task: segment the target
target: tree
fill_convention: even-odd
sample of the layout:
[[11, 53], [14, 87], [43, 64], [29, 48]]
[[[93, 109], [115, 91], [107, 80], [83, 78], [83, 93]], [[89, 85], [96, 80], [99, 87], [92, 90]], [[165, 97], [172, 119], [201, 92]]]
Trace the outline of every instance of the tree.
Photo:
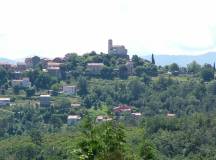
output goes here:
[[155, 61], [153, 53], [152, 55], [152, 62], [151, 60], [152, 64], [155, 64]]
[[209, 81], [213, 79], [214, 79], [214, 72], [212, 68], [207, 67], [203, 67], [201, 70], [201, 71], [200, 75], [203, 80], [205, 81]]
[[215, 63], [214, 61], [213, 68], [215, 72], [216, 67], [215, 64]]
[[131, 80], [128, 85], [129, 89], [131, 93], [131, 95], [134, 99], [138, 99], [138, 98], [143, 91], [143, 85], [140, 80], [136, 79], [132, 80]]
[[30, 132], [30, 136], [33, 143], [37, 145], [41, 145], [42, 141], [42, 136], [40, 131], [35, 129], [34, 129]]
[[58, 115], [52, 115], [50, 121], [54, 128], [55, 129], [59, 129], [63, 124], [62, 120], [61, 119]]
[[102, 68], [101, 73], [101, 77], [104, 79], [112, 79], [113, 75], [113, 69], [110, 67], [105, 66], [105, 67]]
[[25, 89], [26, 95], [26, 97], [30, 98], [31, 97], [35, 94], [35, 89], [36, 88], [33, 87]]
[[127, 79], [128, 77], [128, 70], [126, 66], [127, 65], [120, 65], [119, 68], [119, 77], [122, 79]]
[[157, 76], [158, 74], [157, 66], [153, 64], [149, 63], [145, 63], [144, 67], [145, 69], [145, 73], [150, 76]]
[[135, 74], [140, 77], [140, 76], [144, 74], [146, 69], [145, 68], [144, 66], [137, 66], [135, 69]]
[[38, 76], [36, 78], [34, 82], [34, 83], [38, 90], [39, 89], [48, 89], [52, 86], [51, 85], [57, 82], [57, 79], [54, 77], [49, 76], [47, 73], [41, 72], [40, 72]]
[[172, 72], [179, 71], [179, 67], [178, 64], [174, 63], [172, 63], [169, 67], [169, 71]]
[[68, 113], [69, 112], [71, 105], [71, 103], [69, 99], [67, 98], [60, 98], [62, 99], [58, 99], [55, 103], [55, 107], [56, 105], [55, 110], [59, 110], [59, 112], [57, 112], [61, 114]]
[[37, 67], [39, 65], [40, 61], [40, 57], [36, 56], [35, 56], [33, 57], [32, 58], [32, 62], [33, 68]]
[[13, 90], [14, 94], [18, 95], [21, 89], [20, 87], [16, 85], [16, 86], [13, 87]]
[[200, 72], [201, 68], [201, 64], [200, 66], [196, 61], [193, 61], [193, 62], [187, 65], [187, 69], [189, 73], [191, 73], [195, 74], [199, 72]]
[[123, 160], [125, 155], [124, 145], [126, 144], [125, 137], [124, 128], [117, 122], [112, 121], [104, 123], [100, 125], [96, 125], [92, 119], [87, 116], [86, 117], [82, 123], [82, 137], [78, 145], [79, 151], [76, 153], [79, 155], [80, 159], [87, 160], [92, 160], [96, 159], [103, 160]]
[[57, 96], [61, 86], [59, 83], [56, 83], [51, 86], [51, 90], [53, 90], [53, 95]]
[[140, 151], [140, 155], [142, 158], [142, 160], [157, 160], [160, 158], [157, 158], [156, 154], [156, 150], [154, 146], [149, 141], [145, 140], [143, 140], [142, 145]]
[[79, 91], [78, 93], [83, 96], [84, 94], [85, 96], [88, 92], [88, 85], [87, 81], [85, 77], [79, 77], [78, 81], [78, 85]]
[[136, 55], [133, 55], [132, 57], [132, 61], [134, 65], [134, 67], [141, 66], [144, 64], [144, 60]]
[[151, 81], [151, 77], [144, 73], [143, 73], [141, 77], [142, 79], [141, 78], [142, 82], [144, 82], [145, 84], [149, 84]]
[[8, 74], [6, 70], [4, 68], [0, 67], [0, 87], [6, 83], [8, 79]]

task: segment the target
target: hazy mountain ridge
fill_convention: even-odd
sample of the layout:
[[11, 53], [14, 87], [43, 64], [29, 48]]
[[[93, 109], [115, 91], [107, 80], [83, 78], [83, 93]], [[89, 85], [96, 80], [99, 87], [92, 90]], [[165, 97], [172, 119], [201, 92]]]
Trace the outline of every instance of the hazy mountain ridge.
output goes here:
[[[208, 53], [200, 55], [154, 55], [156, 64], [161, 66], [168, 65], [172, 63], [176, 63], [180, 65], [181, 66], [185, 66], [195, 60], [197, 62], [200, 64], [204, 64], [206, 63], [213, 64], [216, 60], [216, 52], [208, 52]], [[141, 56], [145, 59], [151, 60], [151, 55], [146, 55], [148, 56]]]
[[0, 63], [7, 63], [12, 64], [16, 64], [16, 61], [14, 60], [9, 59], [1, 57], [0, 58]]

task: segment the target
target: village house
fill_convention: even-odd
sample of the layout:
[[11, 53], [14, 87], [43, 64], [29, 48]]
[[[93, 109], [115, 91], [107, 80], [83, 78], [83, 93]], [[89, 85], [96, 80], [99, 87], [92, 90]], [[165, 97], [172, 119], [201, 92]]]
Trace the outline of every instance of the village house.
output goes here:
[[51, 96], [49, 95], [40, 95], [39, 99], [40, 103], [40, 106], [50, 106], [51, 102], [50, 103]]
[[72, 103], [71, 106], [73, 108], [79, 108], [81, 105], [82, 104], [76, 103]]
[[120, 105], [117, 107], [113, 108], [113, 112], [116, 113], [130, 112], [132, 111], [130, 110], [132, 110], [130, 106], [126, 105]]
[[80, 121], [81, 117], [78, 115], [69, 115], [67, 119], [67, 124], [70, 125], [75, 125]]
[[54, 67], [60, 67], [62, 63], [58, 63], [50, 61], [50, 62], [47, 63], [47, 68]]
[[107, 116], [99, 115], [101, 116], [97, 116], [96, 118], [96, 122], [104, 122], [111, 121], [113, 119]]
[[76, 90], [77, 90], [76, 86], [72, 85], [67, 85], [63, 86], [63, 93], [68, 95], [72, 95], [76, 94]]
[[11, 82], [13, 87], [17, 86], [22, 87], [26, 87], [24, 88], [31, 87], [31, 83], [28, 77], [26, 77], [20, 80], [12, 80]]
[[167, 113], [166, 116], [169, 117], [175, 117], [177, 115], [172, 113]]
[[132, 116], [136, 119], [140, 118], [142, 114], [139, 112], [134, 112], [136, 113], [131, 113]]
[[92, 74], [99, 74], [102, 69], [104, 66], [104, 64], [102, 63], [88, 63], [87, 66], [87, 70]]
[[10, 98], [0, 98], [0, 106], [10, 105]]
[[49, 75], [54, 77], [61, 78], [61, 74], [60, 67], [49, 67], [48, 66], [47, 71]]

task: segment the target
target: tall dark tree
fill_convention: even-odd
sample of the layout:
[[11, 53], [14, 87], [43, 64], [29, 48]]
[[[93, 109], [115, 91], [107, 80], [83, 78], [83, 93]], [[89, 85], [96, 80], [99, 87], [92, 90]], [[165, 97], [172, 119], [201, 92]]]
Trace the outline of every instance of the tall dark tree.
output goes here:
[[202, 79], [205, 81], [209, 81], [213, 79], [214, 79], [214, 73], [213, 69], [205, 66], [205, 67], [202, 68], [201, 73], [202, 74], [200, 74]]
[[85, 77], [79, 77], [78, 82], [79, 94], [82, 95], [86, 95], [88, 92], [88, 85], [87, 81]]
[[35, 56], [33, 57], [32, 58], [32, 62], [33, 68], [37, 67], [39, 65], [40, 61], [40, 57], [36, 56]]
[[6, 83], [8, 78], [8, 73], [7, 72], [4, 68], [0, 68], [0, 87]]
[[110, 67], [103, 67], [100, 73], [101, 73], [101, 77], [104, 79], [112, 79], [113, 73], [113, 69]]
[[127, 65], [121, 65], [119, 68], [119, 77], [122, 79], [127, 79], [128, 77], [128, 70], [126, 66]]
[[215, 62], [214, 62], [213, 66], [214, 72], [216, 68], [215, 69], [216, 65], [215, 67]]
[[152, 60], [152, 64], [155, 64], [154, 54], [153, 53], [151, 58]]

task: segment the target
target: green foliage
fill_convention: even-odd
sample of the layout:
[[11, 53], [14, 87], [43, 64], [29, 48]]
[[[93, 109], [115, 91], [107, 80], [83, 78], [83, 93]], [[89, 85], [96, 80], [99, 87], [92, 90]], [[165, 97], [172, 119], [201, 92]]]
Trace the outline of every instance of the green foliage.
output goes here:
[[87, 94], [88, 92], [88, 83], [85, 77], [79, 77], [78, 82], [79, 94], [82, 96]]
[[20, 93], [21, 88], [20, 87], [16, 85], [16, 86], [13, 87], [13, 92], [16, 96], [17, 95]]
[[126, 66], [124, 65], [120, 65], [119, 68], [119, 77], [122, 79], [127, 79], [128, 77], [128, 70]]
[[124, 159], [124, 144], [126, 143], [125, 138], [124, 130], [118, 123], [113, 121], [111, 122], [107, 122], [100, 125], [95, 125], [88, 117], [83, 124], [83, 136], [84, 136], [79, 143], [78, 146], [80, 148], [80, 152], [78, 152], [80, 159], [91, 160], [95, 159], [102, 160], [111, 160]]
[[201, 64], [200, 66], [196, 61], [195, 61], [191, 62], [191, 63], [187, 65], [187, 69], [189, 73], [191, 73], [195, 74], [199, 72], [200, 72], [201, 68]]
[[112, 79], [113, 77], [113, 68], [109, 67], [103, 67], [101, 71], [101, 78], [106, 79]]
[[[34, 57], [34, 69], [22, 74], [26, 77], [29, 77], [34, 88], [25, 88], [26, 96], [22, 92], [18, 95], [15, 95], [8, 80], [11, 78], [11, 73], [4, 69], [0, 69], [0, 77], [1, 93], [4, 93], [4, 97], [10, 97], [13, 103], [9, 106], [2, 106], [0, 113], [0, 159], [47, 159], [51, 160], [56, 159], [96, 159], [100, 160], [121, 159], [142, 159], [146, 160], [167, 159], [182, 160], [195, 159], [215, 159], [216, 151], [215, 139], [216, 123], [215, 119], [216, 111], [216, 84], [214, 80], [214, 69], [211, 65], [207, 64], [202, 67], [195, 62], [188, 64], [187, 68], [181, 67], [174, 63], [169, 66], [156, 66], [152, 57], [152, 63], [135, 55], [132, 58], [134, 74], [129, 76], [126, 64], [128, 61], [128, 57], [120, 57], [102, 53], [98, 54], [93, 52], [80, 56], [74, 53], [67, 54], [62, 61], [61, 71], [64, 75], [64, 79], [58, 79], [42, 71], [42, 61]], [[57, 93], [64, 83], [71, 84], [77, 84], [78, 88], [78, 95], [72, 96], [61, 94], [51, 97], [52, 103], [49, 107], [39, 107], [38, 102], [38, 95], [45, 94], [51, 89]], [[90, 62], [103, 63], [105, 66], [98, 75], [86, 76], [86, 64]], [[142, 117], [136, 117], [129, 112], [116, 114], [113, 113], [113, 108], [121, 104], [125, 104], [131, 106], [132, 112], [142, 112]], [[67, 119], [68, 115], [78, 115], [82, 117], [81, 126], [67, 126]], [[95, 120], [98, 115], [109, 115], [114, 121], [102, 122], [98, 122]], [[70, 103], [81, 103], [80, 107], [72, 107]], [[172, 117], [166, 116], [168, 112], [176, 115]], [[167, 71], [172, 72], [172, 75], [166, 75]], [[197, 76], [200, 74], [202, 80]], [[176, 71], [179, 73], [173, 76]], [[210, 81], [204, 84], [203, 81]]]
[[8, 79], [8, 73], [4, 68], [0, 68], [0, 87], [6, 83]]
[[179, 71], [179, 67], [178, 64], [174, 63], [172, 63], [169, 67], [169, 71], [172, 72]]
[[209, 81], [213, 79], [214, 79], [214, 70], [211, 68], [207, 67], [203, 67], [201, 70], [201, 71], [200, 75], [203, 80], [208, 82]]
[[152, 64], [155, 64], [155, 61], [153, 53], [151, 59]]
[[30, 134], [31, 139], [32, 143], [36, 144], [37, 145], [41, 145], [42, 143], [42, 136], [39, 130], [33, 129]]
[[35, 88], [33, 87], [25, 89], [26, 95], [26, 97], [30, 98], [30, 97], [34, 96], [35, 92]]

